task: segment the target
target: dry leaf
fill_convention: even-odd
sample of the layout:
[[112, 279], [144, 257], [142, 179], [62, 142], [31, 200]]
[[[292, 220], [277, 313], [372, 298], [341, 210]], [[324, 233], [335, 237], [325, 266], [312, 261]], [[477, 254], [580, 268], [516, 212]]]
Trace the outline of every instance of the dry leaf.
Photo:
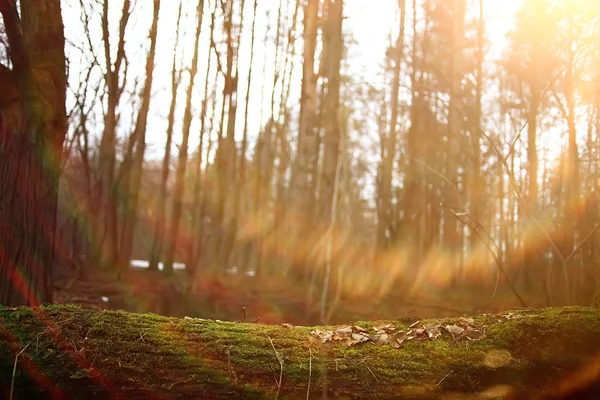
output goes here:
[[426, 324], [424, 327], [426, 331], [429, 338], [430, 339], [435, 340], [439, 337], [441, 336], [441, 331], [440, 333], [439, 325], [433, 324]]
[[370, 337], [373, 342], [380, 345], [388, 344], [390, 341], [390, 336], [386, 333], [379, 333], [381, 334], [377, 334], [373, 335]]
[[396, 330], [396, 327], [391, 324], [387, 324], [383, 325], [377, 325], [372, 328], [378, 333], [390, 333]]
[[453, 325], [448, 325], [444, 326], [444, 329], [450, 333], [454, 340], [457, 340], [465, 331], [465, 329], [455, 324]]
[[333, 338], [333, 333], [330, 331], [326, 331], [318, 329], [311, 332], [311, 335], [320, 339], [322, 343], [325, 343], [332, 340]]
[[367, 333], [368, 331], [368, 330], [363, 328], [359, 326], [355, 326], [357, 325], [353, 326], [353, 330], [357, 332], [363, 333]]

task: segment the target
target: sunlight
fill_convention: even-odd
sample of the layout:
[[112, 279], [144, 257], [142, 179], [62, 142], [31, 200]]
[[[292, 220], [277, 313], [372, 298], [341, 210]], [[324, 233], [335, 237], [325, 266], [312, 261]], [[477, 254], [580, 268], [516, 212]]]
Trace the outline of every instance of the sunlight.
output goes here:
[[0, 397], [67, 396], [214, 398], [449, 398], [554, 396], [599, 398], [600, 261], [600, 0], [145, 0], [70, 0], [0, 1], [0, 383]]

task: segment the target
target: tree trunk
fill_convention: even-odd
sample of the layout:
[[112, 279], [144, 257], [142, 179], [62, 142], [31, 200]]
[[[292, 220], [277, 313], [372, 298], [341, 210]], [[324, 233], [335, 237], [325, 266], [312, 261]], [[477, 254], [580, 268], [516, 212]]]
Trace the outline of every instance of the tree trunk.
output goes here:
[[[293, 225], [296, 237], [303, 238], [310, 232], [314, 216], [311, 208], [314, 202], [314, 193], [311, 189], [311, 177], [314, 177], [318, 155], [314, 153], [318, 139], [318, 133], [316, 129], [317, 107], [317, 77], [314, 70], [315, 66], [315, 54], [317, 42], [317, 24], [320, 0], [309, 0], [304, 8], [303, 51], [303, 66], [300, 105], [299, 128], [297, 144], [298, 148], [297, 155], [293, 165], [291, 185], [296, 200], [294, 204], [297, 218]], [[308, 267], [308, 259], [296, 261], [295, 272], [304, 278], [310, 269]]]
[[128, 198], [126, 203], [127, 207], [124, 211], [124, 218], [121, 238], [120, 259], [119, 267], [125, 270], [129, 268], [133, 247], [133, 240], [138, 214], [138, 203], [143, 171], [143, 164], [146, 145], [146, 127], [149, 110], [152, 91], [155, 56], [156, 44], [158, 32], [158, 20], [161, 2], [158, 0], [154, 0], [154, 12], [152, 26], [150, 32], [150, 48], [147, 56], [146, 73], [146, 79], [142, 95], [142, 101], [134, 130], [133, 136], [131, 140], [137, 142], [137, 148], [135, 153], [131, 170], [130, 185], [128, 189]]
[[[450, 63], [450, 100], [448, 108], [448, 116], [446, 158], [446, 176], [451, 184], [445, 185], [445, 205], [443, 209], [443, 242], [451, 254], [458, 254], [463, 251], [458, 236], [458, 221], [454, 214], [455, 210], [460, 206], [458, 199], [458, 171], [463, 117], [461, 113], [464, 95], [461, 91], [462, 86], [461, 82], [463, 74], [463, 64], [464, 30], [466, 5], [465, 0], [454, 0], [452, 4], [452, 37]], [[462, 270], [457, 257], [455, 256], [449, 259], [447, 268], [451, 268], [455, 274], [455, 284], [461, 281]]]
[[174, 128], [175, 118], [175, 114], [177, 103], [177, 95], [182, 73], [182, 69], [177, 67], [177, 52], [180, 36], [180, 24], [182, 13], [182, 4], [180, 1], [178, 11], [176, 37], [173, 54], [171, 82], [171, 101], [168, 119], [168, 125], [166, 135], [165, 153], [163, 159], [162, 170], [157, 213], [154, 236], [149, 263], [149, 270], [158, 270], [158, 263], [163, 257], [163, 253], [165, 234], [166, 207], [168, 191], [168, 184], [170, 172], [172, 136]]
[[[0, 307], [0, 396], [6, 398], [14, 380], [14, 399], [101, 398], [243, 399], [304, 398], [401, 399], [413, 400], [494, 398], [513, 399], [597, 399], [600, 395], [600, 344], [597, 339], [600, 332], [600, 309], [578, 308], [522, 310], [513, 315], [475, 317], [476, 322], [467, 326], [486, 327], [484, 336], [479, 340], [455, 339], [442, 327], [440, 337], [430, 341], [425, 332], [399, 349], [386, 344], [363, 343], [349, 347], [341, 342], [324, 342], [310, 334], [318, 329], [335, 331], [339, 327], [286, 327], [192, 319], [178, 319], [110, 311], [98, 312], [69, 307], [48, 307], [40, 309], [25, 308], [13, 311]], [[413, 320], [389, 322], [395, 331], [408, 330]], [[375, 337], [374, 323], [360, 323], [370, 336]], [[455, 320], [431, 321], [434, 326], [457, 324]], [[424, 321], [411, 329], [422, 329]]]
[[194, 50], [191, 68], [189, 85], [187, 89], [182, 131], [182, 142], [180, 148], [177, 168], [172, 210], [170, 234], [167, 241], [167, 247], [165, 256], [164, 271], [167, 274], [172, 273], [174, 261], [178, 250], [180, 222], [185, 185], [185, 179], [188, 157], [188, 144], [192, 118], [192, 102], [194, 83], [198, 68], [199, 54], [199, 45], [204, 5], [204, 0], [199, 0], [197, 8], [197, 23]]
[[[327, 117], [324, 136], [324, 149], [320, 203], [322, 220], [328, 225], [330, 230], [334, 229], [335, 219], [333, 213], [336, 209], [336, 181], [338, 169], [338, 162], [342, 132], [340, 126], [340, 72], [343, 49], [342, 24], [343, 18], [343, 0], [326, 0], [325, 4], [327, 16], [326, 25], [323, 34], [323, 65], [327, 81], [326, 86], [327, 90], [324, 100], [324, 108], [323, 112]], [[325, 310], [328, 299], [329, 283], [333, 266], [330, 252], [325, 251], [322, 259], [325, 272], [321, 298], [321, 318], [325, 318]]]
[[[212, 46], [208, 45], [207, 66], [204, 82], [204, 89], [203, 98], [200, 116], [200, 138], [197, 151], [195, 168], [194, 173], [194, 182], [192, 208], [192, 218], [190, 230], [191, 234], [190, 244], [187, 250], [186, 265], [186, 272], [191, 278], [195, 273], [199, 265], [199, 260], [203, 245], [204, 210], [207, 200], [207, 193], [202, 193], [204, 186], [203, 180], [207, 177], [202, 172], [203, 157], [205, 141], [205, 137], [210, 137], [210, 129], [207, 135], [207, 116], [209, 93], [212, 52]], [[214, 41], [215, 13], [211, 11], [210, 38], [210, 42]]]
[[[240, 21], [237, 40], [234, 40], [233, 22], [234, 16], [233, 0], [224, 4], [225, 25], [226, 29], [227, 57], [224, 96], [227, 102], [227, 131], [225, 140], [220, 143], [219, 150], [221, 163], [219, 171], [223, 189], [221, 200], [224, 208], [222, 225], [223, 231], [219, 251], [219, 265], [225, 267], [229, 265], [230, 257], [234, 246], [237, 228], [236, 211], [235, 206], [236, 196], [239, 196], [239, 186], [235, 185], [237, 160], [237, 148], [235, 140], [236, 120], [238, 104], [238, 90], [239, 53], [245, 0], [241, 0]], [[226, 195], [231, 184], [235, 186], [231, 195]]]
[[66, 65], [64, 49], [65, 40], [59, 0], [41, 0], [36, 2], [21, 0], [21, 19], [13, 2], [0, 1], [0, 7], [9, 44], [13, 71], [0, 65], [0, 78], [2, 90], [0, 96], [0, 304], [11, 305], [37, 305], [52, 301], [52, 272], [55, 262], [55, 239], [58, 183], [62, 154], [62, 148], [67, 129], [66, 104]]
[[394, 68], [393, 72], [391, 102], [391, 117], [387, 136], [383, 140], [381, 188], [380, 206], [381, 210], [379, 217], [378, 226], [379, 230], [378, 237], [378, 243], [382, 249], [387, 249], [390, 244], [393, 229], [392, 224], [396, 222], [393, 219], [392, 199], [393, 187], [392, 183], [394, 163], [396, 156], [396, 148], [398, 141], [398, 132], [397, 130], [398, 118], [400, 79], [400, 73], [404, 50], [404, 39], [406, 4], [406, 0], [400, 0], [399, 3], [400, 12], [399, 31], [393, 51]]
[[[246, 184], [247, 170], [247, 157], [248, 135], [249, 104], [250, 98], [251, 84], [253, 76], [253, 70], [255, 46], [255, 36], [258, 4], [258, 0], [254, 0], [251, 33], [250, 53], [249, 64], [248, 77], [246, 89], [246, 93], [243, 124], [244, 124], [240, 157], [239, 174], [239, 180], [237, 186], [239, 186], [239, 190], [250, 190], [250, 187]], [[235, 219], [238, 220], [241, 215], [246, 215], [246, 210], [241, 208], [247, 204], [246, 200], [242, 201], [242, 196], [238, 195], [235, 199]], [[237, 258], [240, 265], [240, 271], [247, 272], [250, 262], [250, 255], [245, 250], [241, 256]], [[252, 244], [244, 243], [242, 248], [246, 249]]]

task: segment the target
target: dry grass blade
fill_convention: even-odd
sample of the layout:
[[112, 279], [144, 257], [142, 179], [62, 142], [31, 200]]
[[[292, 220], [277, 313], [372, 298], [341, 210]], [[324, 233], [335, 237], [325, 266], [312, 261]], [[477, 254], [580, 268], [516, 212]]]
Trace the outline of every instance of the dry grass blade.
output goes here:
[[452, 370], [438, 382], [437, 385], [438, 386], [449, 376], [455, 371], [453, 370]]
[[277, 351], [275, 347], [272, 339], [265, 332], [265, 335], [269, 341], [279, 362], [280, 366], [280, 373], [279, 380], [275, 383], [277, 383], [277, 392], [275, 398], [275, 400], [277, 400], [279, 396], [281, 388], [283, 373], [283, 369], [284, 363], [283, 359], [279, 353]]
[[227, 350], [226, 354], [228, 358], [228, 367], [236, 383], [238, 382], [238, 379], [236, 374], [233, 368], [232, 362], [231, 361], [231, 357], [230, 350]]
[[379, 380], [374, 373], [370, 367], [366, 364], [365, 365], [367, 369], [373, 377], [377, 383], [381, 382]]
[[306, 399], [308, 400], [310, 395], [310, 391], [312, 375], [312, 349], [310, 345], [309, 346], [309, 376], [307, 392]]
[[22, 353], [24, 353], [31, 343], [30, 341], [15, 357], [12, 374], [11, 386], [10, 391], [9, 400], [13, 400], [14, 389], [14, 385], [16, 374], [16, 370], [17, 366], [18, 358]]

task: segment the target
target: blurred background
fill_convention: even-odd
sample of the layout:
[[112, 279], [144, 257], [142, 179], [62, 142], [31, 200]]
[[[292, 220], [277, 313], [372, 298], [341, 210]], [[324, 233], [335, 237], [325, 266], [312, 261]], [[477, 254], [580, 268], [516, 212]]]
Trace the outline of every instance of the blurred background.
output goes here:
[[[63, 2], [69, 65], [69, 134], [61, 182], [54, 300], [91, 307], [271, 323], [317, 324], [409, 316], [434, 317], [541, 305], [590, 304], [600, 282], [598, 183], [600, 175], [600, 3], [592, 0], [284, 0], [264, 2], [253, 0], [185, 0], [179, 1], [71, 0]], [[0, 31], [0, 58], [8, 59], [5, 33]]]

